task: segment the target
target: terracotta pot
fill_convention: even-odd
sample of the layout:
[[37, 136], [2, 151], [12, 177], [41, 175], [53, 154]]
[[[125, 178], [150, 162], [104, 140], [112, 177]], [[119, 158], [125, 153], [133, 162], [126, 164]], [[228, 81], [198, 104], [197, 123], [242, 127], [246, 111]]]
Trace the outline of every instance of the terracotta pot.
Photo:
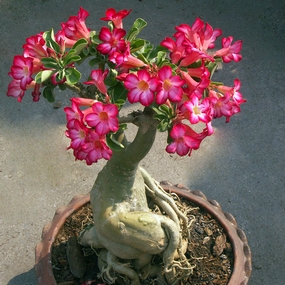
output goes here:
[[[182, 185], [174, 185], [168, 182], [161, 182], [162, 187], [168, 192], [172, 192], [186, 199], [207, 211], [211, 216], [217, 220], [224, 229], [228, 237], [231, 242], [234, 254], [234, 268], [228, 285], [247, 285], [252, 270], [251, 265], [251, 252], [247, 242], [246, 234], [242, 230], [238, 228], [235, 219], [231, 214], [222, 212], [220, 205], [214, 200], [208, 200], [202, 192], [198, 191], [192, 191]], [[35, 268], [38, 285], [57, 285], [52, 271], [51, 254], [51, 247], [59, 231], [69, 216], [74, 212], [90, 201], [90, 194], [75, 196], [67, 206], [60, 207], [56, 212], [52, 222], [44, 227], [42, 234], [42, 240], [36, 247], [36, 253]]]

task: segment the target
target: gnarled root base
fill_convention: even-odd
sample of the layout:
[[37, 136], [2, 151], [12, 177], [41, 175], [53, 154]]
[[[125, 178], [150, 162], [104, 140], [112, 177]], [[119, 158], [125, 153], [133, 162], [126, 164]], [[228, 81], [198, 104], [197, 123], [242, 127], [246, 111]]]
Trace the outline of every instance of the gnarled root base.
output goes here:
[[[148, 206], [152, 211], [125, 212], [114, 213], [112, 219], [116, 221], [119, 235], [118, 239], [110, 241], [105, 237], [96, 229], [96, 225], [90, 228], [86, 228], [79, 236], [79, 243], [84, 246], [89, 246], [94, 249], [100, 249], [98, 259], [102, 279], [112, 285], [117, 278], [124, 280], [124, 284], [140, 285], [140, 280], [144, 280], [149, 276], [156, 276], [156, 284], [176, 284], [182, 279], [186, 278], [192, 273], [193, 269], [185, 256], [187, 245], [189, 239], [188, 222], [187, 217], [178, 209], [172, 196], [164, 191], [162, 188], [144, 169], [140, 168], [139, 170], [143, 178], [145, 189], [145, 194], [148, 199]], [[157, 254], [163, 259], [163, 265], [159, 266], [152, 265], [153, 256]], [[136, 233], [135, 239], [139, 241], [141, 240], [141, 244], [135, 243], [132, 244], [132, 232]], [[143, 231], [147, 228], [147, 233]]]

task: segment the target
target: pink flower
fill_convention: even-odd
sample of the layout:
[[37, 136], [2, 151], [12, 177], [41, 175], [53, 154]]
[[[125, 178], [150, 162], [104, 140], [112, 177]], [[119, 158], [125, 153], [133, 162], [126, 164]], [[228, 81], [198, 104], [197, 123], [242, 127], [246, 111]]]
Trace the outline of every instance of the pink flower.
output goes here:
[[201, 121], [201, 122], [208, 123], [211, 121], [210, 110], [210, 103], [208, 99], [207, 98], [202, 101], [202, 103], [200, 103], [198, 97], [194, 95], [193, 97], [192, 95], [190, 100], [184, 103], [184, 108], [188, 111], [189, 115], [187, 115], [191, 124], [195, 124]]
[[204, 134], [199, 134], [194, 131], [187, 125], [180, 123], [175, 125], [174, 125], [170, 132], [170, 136], [174, 141], [171, 143], [166, 147], [166, 151], [169, 153], [176, 153], [181, 156], [184, 156], [188, 154], [190, 155], [193, 148], [194, 149], [198, 149], [202, 140], [206, 135]]
[[172, 68], [169, 66], [164, 66], [158, 71], [158, 75], [159, 83], [157, 89], [156, 101], [158, 104], [162, 104], [166, 102], [167, 98], [168, 99], [172, 102], [177, 102], [181, 100], [183, 93], [183, 89], [180, 87], [186, 82], [183, 80], [178, 76], [173, 76], [172, 73]]
[[123, 27], [122, 20], [124, 18], [129, 15], [129, 13], [133, 10], [121, 10], [117, 12], [116, 11], [114, 8], [110, 8], [106, 10], [106, 17], [99, 18], [102, 20], [107, 21], [112, 21], [115, 27], [116, 28], [120, 29]]
[[191, 64], [203, 59], [204, 60], [208, 60], [214, 62], [214, 58], [210, 56], [206, 53], [194, 47], [190, 44], [185, 48], [186, 53], [185, 57], [182, 59], [179, 65], [180, 66], [187, 66], [191, 65]]
[[101, 93], [107, 95], [107, 88], [104, 82], [105, 79], [109, 71], [107, 68], [103, 73], [101, 69], [97, 69], [92, 71], [90, 77], [93, 79], [83, 83], [86, 84], [94, 84]]
[[203, 73], [201, 78], [200, 81], [196, 81], [191, 75], [190, 77], [191, 71], [190, 69], [190, 75], [189, 73], [184, 71], [180, 71], [182, 77], [185, 81], [188, 88], [187, 87], [187, 92], [188, 92], [190, 96], [194, 94], [200, 99], [202, 98], [204, 90], [209, 86], [210, 82], [209, 76], [209, 72], [207, 72]]
[[124, 53], [114, 52], [109, 58], [110, 61], [117, 65], [116, 68], [121, 68], [119, 69], [127, 71], [131, 68], [134, 68], [146, 66], [146, 64], [141, 60], [136, 57], [133, 56], [130, 52], [130, 42], [127, 42], [127, 45], [125, 50]]
[[68, 129], [73, 128], [74, 128], [74, 124], [76, 120], [82, 122], [84, 116], [82, 111], [80, 110], [79, 106], [79, 102], [76, 101], [75, 98], [72, 98], [71, 100], [72, 104], [71, 107], [65, 107], [64, 110], [65, 114], [66, 112], [67, 127]]
[[64, 36], [65, 43], [67, 47], [72, 47], [75, 43], [77, 41], [82, 38], [89, 40], [90, 29], [87, 28], [85, 22], [86, 19], [89, 15], [88, 11], [84, 10], [81, 6], [77, 16], [71, 16], [66, 23], [62, 23], [61, 25], [62, 29], [59, 33], [63, 38]]
[[242, 95], [239, 91], [241, 84], [239, 79], [235, 79], [234, 81], [234, 85], [232, 99], [233, 97], [234, 103], [235, 101], [238, 105], [243, 103], [246, 102], [245, 98], [244, 100]]
[[73, 149], [73, 153], [75, 157], [76, 160], [85, 160], [87, 165], [90, 165], [97, 162], [98, 160], [103, 158], [107, 160], [111, 158], [112, 154], [112, 150], [107, 146], [106, 141], [104, 136], [100, 136], [94, 131], [96, 130], [90, 130], [82, 144], [78, 144], [76, 148]]
[[214, 43], [217, 37], [219, 37], [222, 33], [223, 32], [219, 29], [213, 29], [207, 22], [206, 24], [199, 18], [197, 18], [191, 27], [186, 24], [180, 24], [182, 25], [176, 27], [177, 32], [178, 31], [175, 35], [176, 37], [182, 34], [186, 35], [185, 36], [190, 42], [195, 44], [195, 47], [201, 51], [206, 52], [208, 48], [209, 49], [210, 49], [214, 48], [215, 44]]
[[112, 150], [107, 146], [106, 141], [104, 136], [100, 136], [95, 130], [91, 131], [89, 136], [87, 139], [87, 143], [82, 147], [82, 151], [86, 153], [85, 159], [87, 165], [91, 165], [92, 163], [96, 163], [98, 160], [103, 158], [107, 160], [111, 158], [112, 154]]
[[219, 118], [223, 116], [229, 117], [233, 115], [232, 110], [232, 104], [230, 100], [231, 98], [230, 93], [226, 93], [226, 95], [224, 96], [220, 96], [212, 95], [216, 93], [213, 91], [211, 91], [211, 97], [209, 97], [209, 99], [212, 105], [212, 112], [213, 118]]
[[177, 38], [182, 35], [184, 36], [192, 43], [197, 47], [201, 46], [200, 45], [200, 41], [198, 32], [201, 30], [204, 25], [204, 23], [200, 18], [196, 18], [191, 28], [188, 24], [182, 24], [178, 26], [174, 27], [177, 31], [174, 36]]
[[102, 27], [100, 32], [99, 35], [99, 39], [104, 42], [102, 43], [101, 43], [97, 46], [97, 50], [101, 53], [105, 55], [111, 55], [115, 52], [118, 51], [120, 52], [124, 52], [126, 48], [126, 44], [123, 38], [125, 36], [126, 32], [125, 30], [115, 28], [112, 32], [106, 27]]
[[127, 90], [129, 90], [128, 95], [128, 99], [130, 103], [140, 102], [141, 104], [145, 106], [149, 106], [154, 100], [155, 94], [154, 94], [157, 88], [158, 83], [158, 79], [155, 77], [151, 77], [149, 73], [145, 70], [139, 70], [136, 74], [132, 73], [127, 75], [125, 79], [124, 84]]
[[92, 109], [92, 113], [87, 114], [85, 119], [87, 123], [90, 127], [95, 127], [95, 129], [98, 134], [98, 135], [102, 135], [106, 134], [110, 131], [115, 132], [119, 129], [119, 125], [117, 117], [118, 113], [118, 109], [116, 105], [112, 104], [104, 104], [101, 102], [97, 102], [93, 104]]
[[75, 118], [72, 128], [69, 128], [66, 132], [66, 136], [71, 139], [71, 143], [69, 148], [76, 149], [80, 147], [85, 144], [85, 141], [88, 134], [88, 129], [82, 122]]
[[177, 37], [176, 41], [169, 37], [167, 37], [159, 44], [162, 46], [167, 48], [170, 52], [170, 56], [172, 63], [176, 64], [182, 59], [185, 57], [185, 45], [183, 45], [183, 44], [185, 40], [185, 36], [183, 35], [181, 35]]
[[210, 78], [210, 73], [206, 66], [205, 65], [203, 61], [202, 64], [200, 67], [192, 68], [187, 68], [187, 73], [192, 77], [201, 78], [203, 77]]
[[20, 80], [20, 86], [22, 90], [26, 90], [26, 86], [32, 82], [33, 78], [31, 77], [33, 69], [33, 59], [29, 57], [25, 59], [25, 57], [20, 55], [16, 55], [14, 58], [12, 68], [11, 66], [11, 71], [8, 73], [12, 78], [16, 80]]
[[45, 40], [43, 38], [43, 33], [39, 33], [26, 39], [26, 44], [23, 45], [24, 53], [24, 57], [29, 57], [36, 58], [40, 59], [44, 57], [48, 57], [47, 48], [45, 44]]
[[39, 101], [41, 92], [39, 91], [40, 89], [40, 84], [38, 84], [34, 81], [33, 81], [28, 85], [27, 85], [25, 90], [21, 89], [20, 82], [20, 80], [15, 80], [15, 79], [11, 81], [8, 86], [8, 90], [6, 94], [7, 96], [11, 96], [12, 97], [17, 98], [18, 102], [21, 102], [26, 90], [28, 89], [30, 89], [34, 88], [34, 90], [32, 92], [33, 101], [35, 102]]
[[21, 102], [23, 97], [25, 93], [25, 89], [24, 91], [20, 86], [20, 80], [15, 80], [15, 79], [11, 81], [8, 86], [7, 96], [13, 96], [11, 97], [17, 98], [18, 102]]
[[242, 41], [240, 40], [236, 41], [232, 46], [231, 43], [233, 41], [233, 37], [229, 36], [228, 38], [223, 38], [222, 40], [222, 44], [223, 48], [215, 52], [214, 56], [221, 57], [225, 63], [227, 63], [233, 60], [236, 62], [239, 62], [242, 58], [242, 56], [238, 53], [241, 51], [242, 45]]
[[214, 29], [207, 23], [206, 22], [204, 29], [201, 29], [199, 33], [200, 37], [200, 44], [198, 48], [203, 51], [205, 51], [209, 48], [210, 49], [214, 48], [216, 39], [222, 34], [222, 30], [220, 29]]
[[39, 33], [26, 39], [26, 44], [23, 45], [24, 52], [23, 54], [25, 58], [29, 58], [27, 57], [33, 58], [33, 68], [32, 73], [36, 73], [42, 70], [43, 65], [41, 61], [41, 59], [45, 57], [49, 57], [48, 49], [45, 44], [45, 40], [43, 38], [43, 33]]

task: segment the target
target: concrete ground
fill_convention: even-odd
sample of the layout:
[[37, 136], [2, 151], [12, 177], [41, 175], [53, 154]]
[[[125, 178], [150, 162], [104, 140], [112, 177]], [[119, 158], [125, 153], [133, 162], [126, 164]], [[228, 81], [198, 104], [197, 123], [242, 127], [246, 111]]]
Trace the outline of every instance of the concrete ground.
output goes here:
[[229, 64], [215, 76], [231, 86], [234, 78], [241, 78], [242, 92], [247, 101], [242, 107], [242, 112], [226, 124], [221, 120], [215, 122], [215, 134], [204, 141], [200, 149], [190, 157], [183, 158], [168, 155], [164, 150], [166, 142], [164, 135], [158, 135], [154, 148], [142, 163], [157, 180], [165, 180], [184, 184], [192, 189], [202, 190], [207, 197], [219, 201], [224, 211], [230, 212], [235, 216], [240, 227], [246, 232], [253, 256], [253, 271], [249, 285], [283, 285], [285, 278], [285, 229], [284, 225], [285, 205], [285, 110], [284, 89], [285, 1], [261, 0], [257, 1], [249, 0], [140, 0], [88, 0], [84, 1], [68, 0], [0, 0], [0, 63], [1, 67], [0, 82], [1, 93], [0, 100], [0, 285], [34, 285], [34, 247], [40, 241], [42, 226], [52, 219], [54, 212], [59, 206], [67, 203], [76, 193], [88, 193], [103, 162], [88, 167], [82, 162], [75, 162], [71, 153], [66, 151], [68, 140], [64, 137], [65, 123], [63, 108], [68, 103], [67, 94], [58, 94], [63, 104], [61, 108], [55, 109], [43, 99], [34, 104], [27, 93], [21, 104], [5, 95], [9, 79], [7, 75], [14, 55], [22, 53], [22, 46], [26, 38], [51, 27], [58, 29], [61, 22], [66, 21], [69, 15], [76, 15], [80, 4], [91, 13], [87, 23], [94, 29], [99, 29], [99, 19], [109, 7], [134, 10], [125, 22], [125, 28], [138, 16], [149, 22], [142, 35], [157, 44], [167, 35], [173, 35], [175, 25], [182, 23], [192, 24], [197, 16], [223, 30], [223, 35], [243, 40], [242, 61], [238, 64]]

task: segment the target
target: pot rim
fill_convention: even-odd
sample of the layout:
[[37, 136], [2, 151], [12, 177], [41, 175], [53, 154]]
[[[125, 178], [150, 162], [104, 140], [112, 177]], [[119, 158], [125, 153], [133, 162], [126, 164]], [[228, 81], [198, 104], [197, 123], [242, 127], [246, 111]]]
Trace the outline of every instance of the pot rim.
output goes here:
[[[204, 194], [200, 191], [194, 191], [181, 184], [174, 185], [169, 182], [164, 181], [160, 183], [164, 190], [171, 193], [175, 193], [180, 196], [194, 203], [205, 210], [218, 221], [225, 231], [232, 245], [234, 256], [234, 261], [233, 270], [228, 285], [246, 285], [252, 272], [251, 251], [249, 247], [245, 233], [238, 227], [235, 219], [230, 213], [224, 212], [218, 202], [214, 200], [208, 200]], [[57, 285], [57, 284], [52, 271], [51, 252], [51, 248], [55, 238], [69, 216], [90, 201], [90, 193], [86, 194], [76, 195], [67, 206], [62, 206], [56, 211], [52, 221], [43, 228], [42, 235], [42, 241], [37, 244], [35, 251], [35, 268], [37, 283], [39, 285]]]

